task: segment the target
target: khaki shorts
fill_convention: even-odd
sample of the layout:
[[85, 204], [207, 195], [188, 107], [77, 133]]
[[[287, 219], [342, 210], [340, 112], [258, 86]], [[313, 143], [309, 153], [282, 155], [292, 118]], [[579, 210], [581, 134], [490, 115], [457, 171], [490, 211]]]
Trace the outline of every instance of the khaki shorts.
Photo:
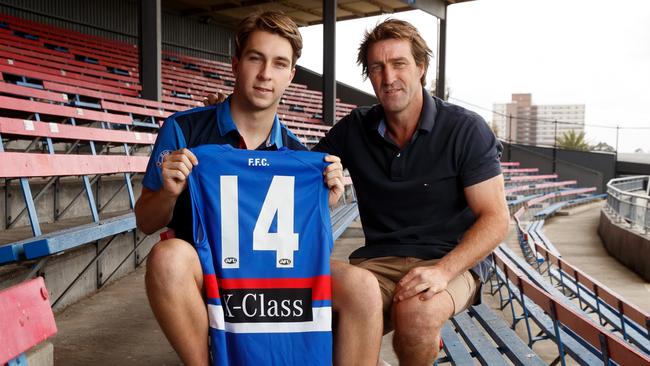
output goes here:
[[[397, 282], [412, 269], [416, 267], [429, 266], [437, 263], [440, 259], [425, 260], [412, 257], [398, 257], [390, 256], [366, 259], [364, 258], [354, 258], [350, 259], [350, 263], [354, 265], [368, 270], [373, 273], [378, 280], [382, 296], [384, 314], [385, 318], [389, 318], [390, 310], [393, 300], [393, 293]], [[454, 304], [454, 315], [458, 314], [477, 302], [480, 292], [480, 281], [477, 275], [468, 270], [450, 281], [445, 291], [449, 294]]]

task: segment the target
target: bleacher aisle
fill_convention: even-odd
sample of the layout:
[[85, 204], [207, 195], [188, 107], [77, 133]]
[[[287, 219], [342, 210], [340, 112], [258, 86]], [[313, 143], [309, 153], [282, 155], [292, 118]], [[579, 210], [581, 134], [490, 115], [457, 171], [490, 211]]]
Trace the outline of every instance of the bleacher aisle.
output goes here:
[[617, 292], [627, 301], [636, 305], [647, 312], [650, 312], [650, 284], [607, 253], [597, 232], [601, 209], [606, 203], [600, 201], [593, 203], [576, 207], [567, 211], [570, 215], [554, 217], [545, 221], [544, 232], [562, 255], [562, 258]]

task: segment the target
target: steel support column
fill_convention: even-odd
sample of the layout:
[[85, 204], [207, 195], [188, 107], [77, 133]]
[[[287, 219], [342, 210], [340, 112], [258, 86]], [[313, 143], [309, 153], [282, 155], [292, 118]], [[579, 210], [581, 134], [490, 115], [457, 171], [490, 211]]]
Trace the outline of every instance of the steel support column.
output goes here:
[[323, 120], [324, 124], [333, 125], [336, 121], [336, 87], [335, 64], [336, 28], [336, 16], [337, 0], [325, 0], [323, 3], [323, 84], [322, 112]]
[[142, 98], [156, 101], [160, 101], [162, 92], [161, 75], [161, 4], [160, 0], [140, 0], [139, 19], [139, 64], [140, 82], [142, 87], [141, 94]]
[[436, 56], [437, 60], [436, 85], [435, 89], [437, 97], [444, 100], [446, 99], [446, 83], [445, 81], [446, 67], [446, 13], [447, 8], [445, 5], [444, 10], [445, 16], [438, 19], [438, 37], [437, 52]]

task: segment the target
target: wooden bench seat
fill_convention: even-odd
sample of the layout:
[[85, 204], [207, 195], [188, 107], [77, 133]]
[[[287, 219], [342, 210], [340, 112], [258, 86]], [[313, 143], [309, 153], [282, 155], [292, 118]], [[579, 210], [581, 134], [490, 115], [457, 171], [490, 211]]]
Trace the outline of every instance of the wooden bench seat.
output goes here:
[[[580, 307], [573, 303], [547, 281], [520, 257], [515, 254], [506, 246], [502, 244], [496, 253], [496, 262], [503, 271], [504, 266], [508, 266], [510, 271], [510, 281], [514, 276], [520, 279], [519, 285], [510, 289], [514, 293], [516, 289], [532, 300], [534, 304], [542, 309], [551, 319], [555, 323], [553, 333], [548, 335], [556, 340], [560, 339], [562, 343], [557, 346], [566, 345], [568, 340], [574, 340], [586, 345], [586, 350], [602, 360], [611, 358], [615, 362], [625, 359], [626, 364], [650, 364], [650, 356], [634, 348], [625, 341], [599, 325], [584, 313]], [[565, 336], [557, 337], [559, 322], [567, 327]], [[586, 356], [581, 352], [581, 357]], [[612, 348], [617, 348], [616, 352]], [[589, 364], [593, 364], [592, 360]]]
[[[27, 182], [27, 178], [43, 177], [84, 176], [84, 184], [86, 192], [92, 192], [87, 176], [123, 173], [141, 173], [145, 171], [149, 158], [145, 156], [51, 154], [6, 152], [0, 152], [0, 166], [5, 167], [0, 174], [0, 178], [15, 178], [20, 179], [24, 192], [27, 209], [29, 213], [34, 236], [30, 238], [0, 246], [0, 263], [23, 259], [25, 255], [30, 255], [33, 259], [37, 254], [47, 251], [63, 250], [111, 235], [135, 229], [135, 221], [130, 213], [108, 221], [100, 220], [94, 202], [92, 194], [88, 194], [92, 215], [94, 219], [92, 224], [57, 231], [42, 236], [35, 205]], [[129, 193], [132, 197], [132, 188], [128, 187]], [[131, 183], [128, 175], [124, 177]]]
[[96, 90], [137, 97], [139, 95], [138, 91], [133, 89], [121, 88], [90, 81], [74, 79], [50, 73], [19, 68], [10, 65], [5, 58], [4, 63], [0, 63], [0, 72], [5, 73], [46, 81], [55, 82], [68, 85], [84, 87], [92, 90]]
[[22, 86], [10, 83], [0, 82], [0, 93], [20, 96], [39, 99], [50, 101], [58, 103], [65, 103], [69, 102], [67, 95], [65, 93], [61, 93], [53, 92], [45, 90]]
[[57, 329], [49, 300], [49, 294], [42, 277], [39, 277], [0, 291], [0, 365], [8, 364], [13, 365], [28, 365], [25, 353], [31, 348], [57, 333]]
[[0, 45], [0, 50], [9, 52], [16, 54], [27, 56], [33, 59], [38, 59], [38, 58], [59, 64], [75, 66], [87, 69], [91, 69], [101, 71], [106, 71], [106, 66], [88, 63], [75, 60], [73, 56], [67, 53], [56, 52], [52, 53], [50, 52], [45, 52], [39, 47], [32, 47], [24, 45], [8, 44]]
[[[93, 75], [98, 73], [105, 76], [100, 77], [99, 77], [73, 71], [67, 71], [60, 68], [53, 68], [53, 67], [30, 63], [5, 57], [0, 58], [0, 60], [3, 64], [7, 64], [21, 70], [38, 72], [38, 73], [64, 77], [72, 82], [79, 82], [94, 83], [109, 87], [120, 89], [136, 91], [137, 93], [142, 87], [137, 83], [133, 83], [117, 80], [109, 79], [104, 77], [115, 75], [110, 73], [96, 72], [91, 72]], [[79, 69], [75, 67], [66, 67], [69, 69]]]
[[538, 173], [540, 169], [536, 168], [505, 168], [501, 170], [505, 177], [506, 176], [517, 176], [526, 174], [527, 175], [533, 173]]
[[137, 106], [145, 106], [163, 110], [171, 113], [188, 109], [188, 107], [175, 104], [154, 101], [116, 94], [112, 93], [93, 90], [81, 87], [45, 81], [42, 83], [45, 90], [55, 91], [97, 99], [99, 102], [103, 100]]
[[145, 156], [99, 155], [44, 154], [34, 153], [0, 152], [0, 162], [3, 167], [1, 178], [16, 178], [81, 175], [111, 174], [133, 172], [144, 172], [149, 159]]
[[[531, 293], [536, 292], [533, 296], [538, 295], [534, 287], [524, 287], [524, 283], [530, 283], [522, 272], [506, 257], [500, 253], [495, 255], [496, 275], [501, 284], [505, 284], [508, 295], [507, 303], [512, 307], [515, 300], [523, 310], [525, 306], [525, 312], [517, 318], [526, 321], [532, 321], [543, 331], [544, 337], [536, 337], [529, 329], [529, 344], [546, 339], [552, 340], [558, 348], [558, 352], [563, 358], [565, 353], [569, 355], [581, 365], [591, 365], [602, 364], [602, 359], [594, 353], [592, 348], [582, 343], [582, 339], [577, 339], [572, 336], [573, 332], [569, 332], [559, 325], [546, 311], [549, 306], [549, 298], [543, 295], [541, 299], [531, 298]], [[550, 314], [557, 315], [550, 310]], [[544, 307], [540, 306], [542, 302]]]
[[[0, 57], [24, 63], [24, 65], [33, 65], [54, 70], [59, 72], [59, 74], [70, 72], [77, 74], [103, 79], [107, 81], [118, 81], [118, 82], [135, 84], [140, 83], [138, 79], [131, 76], [127, 76], [108, 72], [105, 67], [101, 70], [62, 63], [54, 61], [45, 60], [41, 57], [34, 57], [22, 55], [11, 51], [0, 50]], [[18, 67], [21, 67], [21, 64], [17, 64], [13, 64]], [[118, 84], [120, 87], [122, 84]]]
[[[628, 302], [620, 295], [568, 262], [539, 243], [535, 243], [535, 250], [544, 258], [546, 265], [546, 273], [550, 281], [555, 280], [557, 286], [561, 287], [564, 292], [569, 292], [579, 300], [579, 304], [586, 310], [588, 308], [598, 315], [598, 319], [601, 323], [606, 322], [619, 331], [627, 339], [650, 355], [650, 314]], [[540, 266], [537, 271], [542, 271]]]
[[576, 196], [581, 194], [590, 193], [596, 191], [596, 187], [589, 187], [585, 188], [580, 188], [560, 190], [546, 194], [537, 198], [532, 199], [527, 203], [528, 207], [534, 206], [542, 202], [549, 201], [554, 202], [559, 199], [563, 199], [568, 196]]
[[545, 364], [533, 350], [512, 330], [506, 324], [503, 320], [485, 305], [481, 304], [470, 308], [466, 311], [454, 316], [443, 328], [442, 334], [444, 351], [445, 355], [437, 360], [437, 364], [448, 362], [458, 365], [464, 365], [475, 364], [474, 358], [484, 365], [536, 365], [540, 366]]
[[506, 185], [515, 183], [516, 184], [523, 182], [538, 181], [550, 181], [554, 180], [558, 178], [558, 174], [545, 174], [541, 175], [525, 175], [505, 177]]
[[119, 144], [136, 144], [153, 145], [156, 138], [155, 134], [139, 132], [116, 130], [77, 126], [66, 124], [31, 121], [4, 117], [0, 117], [0, 134], [19, 136], [44, 137], [48, 137], [53, 139], [80, 140], [102, 142], [107, 142]]
[[125, 115], [112, 114], [94, 110], [85, 109], [53, 104], [8, 97], [0, 96], [0, 109], [19, 111], [32, 114], [37, 113], [68, 118], [75, 118], [81, 120], [104, 122], [127, 125], [132, 125], [132, 118]]
[[10, 29], [17, 30], [33, 34], [40, 37], [38, 39], [45, 39], [55, 41], [68, 42], [84, 49], [94, 50], [111, 55], [119, 55], [125, 57], [136, 57], [137, 48], [134, 45], [112, 40], [109, 40], [102, 37], [85, 34], [67, 29], [44, 24], [23, 19], [5, 14], [1, 14], [0, 19], [6, 23]]

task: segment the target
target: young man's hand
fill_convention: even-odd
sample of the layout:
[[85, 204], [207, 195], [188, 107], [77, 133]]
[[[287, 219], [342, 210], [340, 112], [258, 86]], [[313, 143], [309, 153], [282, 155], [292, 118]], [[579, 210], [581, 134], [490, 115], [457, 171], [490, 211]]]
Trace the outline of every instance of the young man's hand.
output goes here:
[[324, 181], [329, 189], [328, 201], [330, 207], [336, 204], [342, 195], [344, 191], [343, 176], [343, 170], [341, 162], [339, 157], [332, 155], [327, 155], [324, 160], [331, 163], [326, 168], [323, 173], [324, 177]]
[[172, 197], [176, 198], [182, 193], [187, 183], [187, 178], [192, 170], [192, 168], [198, 164], [198, 161], [195, 155], [188, 149], [181, 149], [173, 152], [166, 156], [163, 161], [162, 167], [163, 191]]

